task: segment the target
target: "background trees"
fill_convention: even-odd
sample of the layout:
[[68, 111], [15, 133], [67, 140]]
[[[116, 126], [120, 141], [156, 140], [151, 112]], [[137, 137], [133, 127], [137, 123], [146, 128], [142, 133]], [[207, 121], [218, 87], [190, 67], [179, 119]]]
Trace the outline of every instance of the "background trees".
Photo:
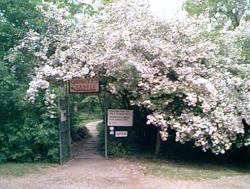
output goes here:
[[[248, 24], [249, 26], [250, 14], [250, 6], [248, 0], [241, 0], [237, 1], [233, 0], [228, 1], [208, 0], [203, 1], [195, 0], [188, 0], [184, 2], [184, 7], [188, 14], [193, 17], [205, 17], [210, 19], [209, 30], [212, 37], [221, 30], [234, 30], [241, 25]], [[249, 44], [249, 33], [248, 36], [241, 42], [244, 47], [243, 56], [245, 56], [245, 61], [249, 63], [250, 57], [248, 53], [250, 49]]]
[[[26, 93], [33, 74], [39, 60], [31, 53], [24, 49], [20, 50], [13, 57], [11, 53], [16, 46], [21, 43], [22, 39], [27, 38], [27, 34], [31, 31], [45, 35], [49, 30], [49, 23], [46, 23], [45, 17], [39, 9], [39, 4], [43, 1], [37, 0], [8, 0], [0, 2], [0, 91], [0, 95], [1, 99], [0, 104], [0, 161], [37, 161], [41, 160], [58, 161], [58, 124], [56, 119], [51, 119], [51, 114], [58, 116], [54, 109], [48, 109], [49, 101], [54, 100], [49, 96], [45, 97], [43, 91], [37, 95], [36, 104], [30, 104], [26, 98]], [[52, 0], [51, 2], [56, 3], [58, 6], [63, 7], [73, 14], [76, 14], [79, 10], [86, 12], [93, 13], [92, 6], [85, 4], [73, 4], [66, 0]], [[41, 47], [38, 43], [29, 47], [37, 50]], [[48, 55], [53, 53], [53, 44], [48, 48]], [[47, 40], [54, 42], [55, 36]]]
[[[51, 110], [50, 106], [56, 107], [47, 100], [54, 97], [56, 92], [54, 84], [59, 81], [67, 81], [75, 77], [92, 77], [98, 74], [103, 81], [102, 88], [117, 97], [118, 101], [127, 108], [135, 108], [147, 115], [147, 123], [156, 126], [159, 130], [163, 140], [168, 140], [169, 133], [173, 133], [175, 140], [182, 143], [190, 142], [205, 151], [209, 150], [216, 154], [224, 153], [235, 145], [249, 145], [249, 137], [243, 127], [241, 119], [249, 116], [248, 108], [249, 98], [249, 55], [247, 51], [249, 39], [246, 35], [248, 26], [244, 13], [246, 9], [246, 3], [238, 1], [187, 1], [185, 6], [191, 15], [197, 15], [197, 18], [189, 18], [184, 22], [177, 20], [170, 22], [162, 22], [150, 15], [146, 5], [121, 0], [107, 5], [98, 10], [90, 6], [78, 2], [58, 1], [44, 2], [35, 9], [36, 1], [22, 5], [30, 7], [32, 18], [26, 16], [23, 12], [22, 6], [2, 4], [1, 23], [13, 29], [17, 34], [13, 40], [6, 40], [2, 49], [8, 49], [14, 47], [2, 62], [0, 71], [5, 75], [1, 81], [1, 90], [9, 96], [1, 104], [12, 113], [0, 112], [7, 121], [2, 123], [4, 133], [10, 133], [4, 129], [13, 128], [15, 133], [18, 124], [23, 129], [31, 125], [37, 129], [31, 139], [41, 141], [41, 149], [47, 145], [44, 139], [35, 137], [38, 128], [56, 137], [56, 124], [48, 116], [55, 117], [57, 112]], [[28, 99], [37, 104], [32, 106], [23, 100], [29, 81], [29, 87], [27, 94]], [[2, 142], [11, 141], [9, 136], [2, 134]], [[50, 147], [46, 152], [38, 157], [50, 157]], [[29, 149], [26, 156], [22, 154], [11, 159], [26, 157], [33, 151]], [[2, 150], [1, 156], [8, 159], [10, 155], [6, 154], [6, 150]], [[49, 144], [55, 153], [57, 143]], [[54, 131], [49, 132], [46, 128], [51, 124]], [[16, 14], [12, 14], [12, 9], [17, 9]], [[14, 117], [16, 121], [8, 121]], [[35, 146], [30, 149], [36, 150]], [[18, 39], [19, 43], [15, 46]], [[18, 143], [14, 140], [13, 144]]]
[[204, 14], [206, 14], [211, 20], [211, 21], [215, 23], [220, 27], [227, 25], [232, 29], [234, 29], [240, 25], [240, 22], [242, 18], [248, 9], [246, 0], [207, 0], [203, 1], [199, 0], [187, 0], [184, 6], [188, 13], [193, 16], [195, 15], [198, 16]]
[[[58, 144], [57, 123], [49, 118], [44, 102], [43, 96], [39, 96], [39, 101], [36, 105], [32, 105], [25, 100], [26, 93], [35, 62], [32, 55], [24, 51], [20, 51], [14, 61], [9, 61], [5, 58], [9, 55], [9, 50], [19, 43], [17, 42], [25, 37], [27, 32], [31, 29], [37, 31], [42, 31], [45, 26], [40, 13], [36, 8], [38, 1], [31, 1], [25, 0], [23, 1], [15, 0], [0, 1], [0, 76], [0, 95], [1, 99], [0, 104], [0, 162], [9, 160], [28, 161], [33, 161], [47, 159], [54, 161], [57, 161], [58, 157]], [[49, 137], [53, 140], [48, 140]]]
[[[167, 140], [169, 131], [175, 131], [175, 140], [182, 143], [192, 141], [196, 147], [201, 147], [203, 151], [211, 150], [214, 154], [224, 153], [235, 144], [242, 145], [249, 145], [249, 140], [248, 136], [243, 140], [238, 140], [242, 135], [246, 134], [240, 119], [248, 116], [249, 90], [249, 77], [247, 73], [249, 65], [245, 63], [246, 58], [243, 43], [246, 39], [247, 22], [243, 20], [241, 24], [233, 31], [228, 29], [218, 30], [213, 36], [208, 32], [215, 30], [217, 26], [203, 15], [197, 19], [188, 19], [184, 22], [176, 20], [172, 22], [161, 22], [149, 14], [145, 4], [139, 4], [128, 1], [118, 1], [107, 6], [97, 14], [90, 16], [81, 13], [70, 15], [70, 11], [47, 3], [41, 9], [49, 24], [50, 32], [45, 35], [30, 33], [31, 37], [26, 40], [21, 47], [33, 53], [39, 61], [40, 65], [28, 91], [30, 100], [35, 100], [37, 90], [42, 89], [49, 90], [49, 82], [51, 78], [67, 81], [75, 77], [92, 77], [98, 74], [109, 82], [104, 87], [112, 93], [126, 99], [129, 104], [145, 108], [152, 112], [148, 117], [148, 124], [152, 124], [160, 128], [162, 140]], [[36, 44], [41, 42], [42, 51], [32, 49], [30, 44]], [[54, 53], [48, 56], [47, 51], [52, 44], [54, 48]], [[55, 17], [53, 12], [58, 12]], [[211, 24], [211, 28], [206, 27]]]

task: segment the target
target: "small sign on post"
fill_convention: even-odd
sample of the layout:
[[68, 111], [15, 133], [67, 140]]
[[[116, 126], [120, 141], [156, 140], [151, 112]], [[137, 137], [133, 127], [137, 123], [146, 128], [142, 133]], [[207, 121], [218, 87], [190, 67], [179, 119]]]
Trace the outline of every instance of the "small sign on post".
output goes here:
[[116, 131], [115, 133], [115, 137], [120, 138], [127, 137], [128, 135], [128, 131]]
[[133, 125], [133, 110], [116, 109], [109, 109], [108, 112], [108, 126], [113, 126], [128, 127], [132, 127]]
[[70, 80], [69, 85], [69, 92], [72, 93], [92, 93], [99, 92], [99, 82], [98, 78], [92, 78], [86, 79], [79, 78]]
[[67, 119], [67, 114], [66, 110], [61, 110], [61, 114], [60, 119], [61, 122], [65, 122]]

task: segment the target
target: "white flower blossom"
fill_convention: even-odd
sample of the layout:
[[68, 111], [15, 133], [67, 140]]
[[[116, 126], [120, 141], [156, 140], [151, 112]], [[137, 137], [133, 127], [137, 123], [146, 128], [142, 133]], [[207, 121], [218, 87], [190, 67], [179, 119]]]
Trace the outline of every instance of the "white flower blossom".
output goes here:
[[[132, 103], [138, 106], [143, 106], [153, 112], [147, 118], [147, 124], [152, 124], [160, 128], [163, 141], [167, 139], [169, 129], [176, 131], [176, 141], [183, 143], [193, 140], [195, 146], [200, 147], [205, 151], [210, 150], [216, 154], [222, 153], [231, 148], [236, 141], [238, 135], [244, 135], [244, 130], [241, 119], [250, 117], [249, 113], [250, 95], [250, 65], [244, 63], [244, 57], [242, 57], [242, 49], [238, 42], [246, 37], [248, 27], [248, 23], [243, 23], [234, 31], [222, 30], [216, 40], [211, 40], [203, 34], [211, 20], [201, 17], [194, 19], [161, 21], [151, 15], [146, 4], [139, 4], [132, 0], [119, 0], [106, 6], [93, 16], [88, 15], [83, 12], [72, 17], [67, 9], [61, 8], [52, 3], [44, 3], [38, 7], [45, 17], [48, 23], [48, 31], [44, 34], [40, 34], [30, 31], [27, 37], [14, 50], [9, 59], [13, 59], [15, 52], [22, 48], [27, 48], [37, 58], [38, 66], [35, 74], [27, 92], [27, 98], [34, 102], [39, 89], [49, 90], [49, 83], [50, 79], [67, 81], [77, 77], [84, 78], [98, 76], [115, 78], [116, 82], [109, 83], [108, 90], [114, 94], [118, 94], [125, 89], [134, 95]], [[174, 111], [170, 108], [175, 107], [175, 101], [180, 104], [181, 110]], [[54, 52], [51, 56], [47, 50], [54, 47]], [[54, 95], [50, 95], [47, 100], [53, 100]], [[217, 26], [211, 24], [210, 30]], [[249, 139], [244, 145], [250, 145]], [[40, 46], [39, 50], [34, 46]]]

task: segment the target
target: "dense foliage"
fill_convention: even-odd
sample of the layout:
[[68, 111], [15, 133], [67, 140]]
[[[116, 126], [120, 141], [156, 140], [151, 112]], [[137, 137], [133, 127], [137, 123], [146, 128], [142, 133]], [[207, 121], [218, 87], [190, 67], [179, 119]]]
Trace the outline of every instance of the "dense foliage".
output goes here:
[[247, 11], [247, 1], [245, 0], [187, 0], [185, 3], [185, 8], [188, 12], [189, 14], [198, 16], [204, 14], [205, 14], [210, 18], [212, 22], [216, 23], [217, 26], [221, 27], [225, 26], [234, 29], [239, 26], [242, 18]]
[[58, 161], [58, 125], [55, 120], [50, 120], [44, 101], [43, 95], [39, 95], [38, 103], [34, 106], [25, 100], [26, 91], [30, 80], [30, 73], [32, 72], [35, 62], [32, 55], [25, 51], [19, 52], [15, 61], [9, 61], [5, 58], [8, 54], [10, 49], [16, 45], [20, 39], [22, 39], [30, 29], [36, 30], [41, 32], [45, 26], [42, 18], [40, 12], [36, 10], [37, 1], [21, 0], [8, 0], [4, 1], [0, 1], [0, 86], [0, 95], [1, 99], [0, 106], [0, 161], [32, 161], [45, 160]]
[[[0, 161], [37, 161], [41, 160], [58, 161], [59, 155], [58, 146], [58, 121], [50, 117], [57, 118], [56, 106], [50, 104], [57, 102], [54, 95], [44, 97], [44, 90], [38, 96], [38, 100], [36, 104], [30, 104], [26, 99], [26, 91], [29, 85], [32, 73], [37, 62], [36, 58], [27, 51], [24, 50], [17, 52], [15, 60], [10, 60], [7, 58], [11, 49], [22, 39], [26, 36], [27, 32], [31, 30], [41, 33], [46, 32], [48, 25], [44, 21], [43, 16], [37, 7], [42, 1], [38, 0], [6, 0], [0, 2], [0, 76], [0, 95], [1, 99], [0, 106]], [[85, 3], [73, 4], [66, 0], [51, 0], [50, 2], [56, 3], [62, 7], [67, 7], [71, 13], [77, 13], [80, 9], [90, 13], [95, 13], [92, 7]], [[52, 46], [48, 51], [53, 52]], [[79, 134], [84, 134], [85, 130]], [[54, 92], [56, 88], [52, 87]]]
[[[202, 1], [198, 0], [188, 0], [184, 2], [184, 7], [187, 12], [189, 16], [209, 19], [210, 21], [208, 25], [209, 33], [207, 33], [210, 37], [216, 35], [222, 30], [236, 30], [239, 26], [243, 24], [242, 21], [250, 21], [250, 4], [249, 0], [206, 0]], [[247, 36], [243, 42], [242, 40], [243, 49], [243, 53], [246, 58], [245, 61], [249, 63], [250, 61], [250, 56], [249, 52], [250, 48], [249, 43], [250, 39], [249, 30], [250, 27], [246, 28]]]
[[[147, 109], [147, 124], [155, 125], [160, 132], [162, 140], [167, 140], [170, 133], [174, 132], [175, 141], [182, 143], [191, 142], [204, 151], [209, 150], [216, 154], [224, 153], [235, 145], [240, 147], [250, 145], [250, 138], [242, 123], [242, 118], [249, 120], [250, 102], [249, 53], [247, 53], [249, 29], [249, 24], [246, 20], [245, 5], [232, 1], [236, 6], [235, 10], [225, 1], [223, 6], [217, 1], [192, 1], [201, 5], [197, 10], [189, 1], [186, 8], [198, 16], [184, 21], [175, 20], [171, 21], [159, 21], [150, 14], [145, 4], [132, 1], [119, 0], [107, 5], [98, 10], [79, 1], [60, 1], [44, 2], [35, 8], [31, 8], [35, 13], [43, 16], [45, 25], [41, 26], [40, 20], [33, 22], [38, 24], [38, 28], [32, 26], [24, 30], [28, 34], [12, 50], [4, 62], [2, 58], [0, 70], [6, 78], [1, 80], [2, 93], [9, 95], [0, 111], [6, 108], [12, 108], [9, 112], [0, 112], [8, 121], [2, 124], [0, 129], [14, 129], [16, 135], [18, 126], [25, 130], [26, 126], [47, 128], [51, 124], [50, 129], [43, 131], [51, 134], [51, 138], [56, 137], [56, 127], [51, 118], [56, 118], [54, 84], [58, 81], [67, 81], [75, 77], [93, 77], [97, 75], [105, 81], [101, 86], [102, 90], [107, 91], [119, 97], [125, 108], [138, 108]], [[52, 150], [54, 158], [56, 153], [56, 142], [49, 145], [42, 139], [34, 137], [38, 130], [34, 129], [34, 133], [27, 137], [35, 141], [41, 141], [41, 146], [39, 153], [45, 152], [40, 158], [52, 157], [48, 153]], [[5, 149], [0, 152], [5, 159], [20, 160], [36, 149], [36, 145], [25, 150], [25, 155], [10, 156]], [[2, 130], [0, 137], [1, 144], [10, 145], [5, 141], [19, 142], [6, 137], [10, 131]], [[32, 106], [23, 100], [24, 95], [30, 76], [32, 77], [27, 94], [29, 100], [36, 103], [30, 112]], [[1, 23], [6, 23], [6, 17], [2, 10]], [[35, 66], [35, 74], [29, 75], [30, 71]], [[14, 124], [9, 121], [14, 115]], [[214, 5], [219, 4], [218, 8], [214, 9]], [[9, 49], [13, 45], [6, 44]], [[227, 15], [228, 11], [234, 15]]]
[[[30, 30], [29, 36], [15, 49], [25, 49], [34, 54], [40, 62], [28, 91], [28, 98], [34, 102], [40, 88], [49, 91], [50, 79], [67, 81], [75, 77], [94, 77], [97, 73], [101, 77], [109, 78], [108, 89], [111, 93], [120, 95], [136, 106], [142, 106], [153, 112], [148, 117], [148, 123], [159, 127], [162, 139], [167, 140], [169, 130], [177, 132], [175, 140], [184, 143], [188, 141], [193, 141], [195, 146], [200, 147], [205, 151], [210, 150], [216, 154], [223, 153], [235, 144], [239, 146], [250, 144], [249, 139], [242, 123], [242, 118], [249, 118], [249, 65], [245, 61], [244, 49], [242, 44], [246, 37], [248, 24], [243, 17], [239, 26], [234, 30], [222, 30], [216, 35], [216, 39], [210, 39], [206, 33], [212, 29], [206, 26], [213, 26], [209, 19], [202, 17], [195, 19], [188, 19], [184, 21], [162, 22], [149, 15], [146, 4], [141, 5], [132, 1], [118, 1], [107, 6], [97, 14], [91, 16], [79, 12], [73, 16], [67, 8], [58, 8], [55, 4], [45, 3], [39, 7], [49, 24], [47, 33], [43, 34]], [[53, 54], [49, 53], [51, 48], [53, 46]], [[38, 44], [40, 49], [34, 49]]]

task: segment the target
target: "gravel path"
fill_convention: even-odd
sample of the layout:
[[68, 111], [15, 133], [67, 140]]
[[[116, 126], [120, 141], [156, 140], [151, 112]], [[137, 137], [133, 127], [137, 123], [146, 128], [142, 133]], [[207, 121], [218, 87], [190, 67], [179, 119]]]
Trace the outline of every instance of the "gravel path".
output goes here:
[[[0, 177], [0, 189], [250, 189], [250, 176], [229, 177], [213, 180], [192, 181], [174, 180], [158, 177], [143, 174], [143, 166], [137, 162], [132, 162], [122, 159], [113, 159], [105, 160], [101, 155], [97, 153], [95, 146], [96, 142], [95, 126], [97, 122], [88, 125], [89, 128], [93, 137], [83, 143], [79, 143], [73, 147], [73, 159], [65, 165], [54, 167], [31, 174], [20, 177], [10, 176], [4, 176]], [[82, 147], [88, 147], [88, 150], [82, 150]]]

